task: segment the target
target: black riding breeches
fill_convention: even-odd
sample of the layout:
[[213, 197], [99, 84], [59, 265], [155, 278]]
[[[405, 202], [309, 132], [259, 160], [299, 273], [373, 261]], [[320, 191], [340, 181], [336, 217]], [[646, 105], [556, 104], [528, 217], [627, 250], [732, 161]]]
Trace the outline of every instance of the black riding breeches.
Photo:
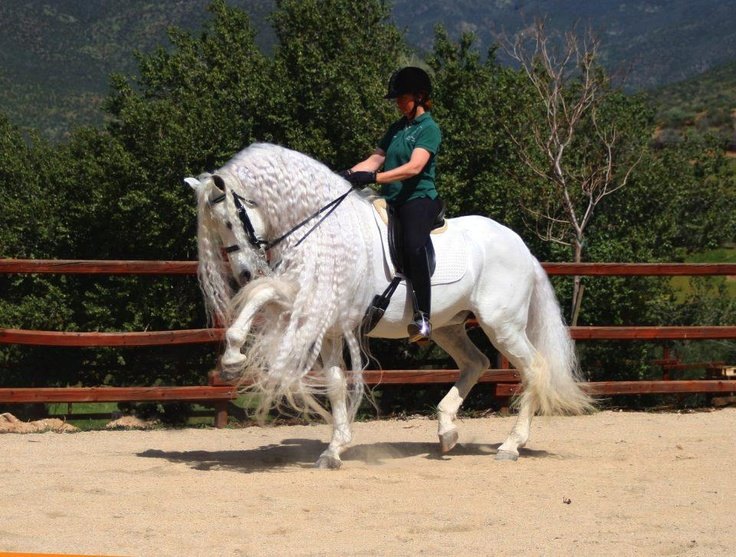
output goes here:
[[404, 263], [404, 272], [407, 278], [411, 283], [416, 296], [417, 304], [419, 310], [429, 316], [431, 309], [431, 281], [429, 265], [425, 248], [430, 240], [429, 236], [433, 225], [442, 207], [441, 199], [417, 198], [406, 202], [396, 208], [396, 213], [400, 222]]

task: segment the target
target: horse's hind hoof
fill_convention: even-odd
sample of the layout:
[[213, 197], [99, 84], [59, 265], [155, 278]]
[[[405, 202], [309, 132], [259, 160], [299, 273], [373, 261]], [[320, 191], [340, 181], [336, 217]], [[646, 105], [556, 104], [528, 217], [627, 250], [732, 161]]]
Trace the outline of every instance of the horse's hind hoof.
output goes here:
[[500, 450], [496, 452], [495, 460], [502, 461], [517, 461], [519, 457], [518, 453], [513, 452], [505, 450]]
[[439, 439], [441, 451], [444, 454], [449, 452], [456, 446], [459, 436], [457, 429], [453, 429], [451, 430], [439, 435]]
[[315, 462], [315, 467], [319, 469], [330, 469], [335, 470], [340, 469], [342, 465], [342, 461], [338, 458], [323, 455]]

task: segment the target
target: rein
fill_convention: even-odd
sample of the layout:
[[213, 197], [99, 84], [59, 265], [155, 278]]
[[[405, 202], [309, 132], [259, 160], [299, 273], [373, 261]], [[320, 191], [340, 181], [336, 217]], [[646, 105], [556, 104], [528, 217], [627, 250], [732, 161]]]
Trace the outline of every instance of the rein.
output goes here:
[[[353, 190], [351, 188], [343, 194], [334, 199], [299, 223], [282, 235], [270, 241], [258, 238], [252, 223], [246, 209], [241, 202], [246, 200], [235, 192], [231, 192], [236, 210], [244, 231], [249, 242], [252, 246], [266, 250], [273, 248], [304, 226], [311, 220], [325, 212], [326, 212], [296, 243], [294, 247], [299, 246], [341, 203]], [[222, 202], [226, 199], [226, 192], [210, 200], [209, 204], [214, 204]], [[239, 250], [240, 246], [234, 245], [225, 248], [228, 254]]]
[[295, 248], [302, 243], [341, 203], [353, 190], [351, 188], [340, 196], [336, 198], [308, 217], [284, 234], [269, 243], [268, 250], [278, 244], [300, 228], [305, 225], [312, 219], [327, 211], [325, 215], [314, 224], [294, 246]]

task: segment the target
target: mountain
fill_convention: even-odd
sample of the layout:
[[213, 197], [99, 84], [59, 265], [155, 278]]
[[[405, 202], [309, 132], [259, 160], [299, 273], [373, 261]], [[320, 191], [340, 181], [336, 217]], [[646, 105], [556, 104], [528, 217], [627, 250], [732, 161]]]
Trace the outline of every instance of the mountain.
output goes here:
[[[38, 129], [51, 138], [60, 139], [69, 128], [83, 124], [98, 125], [101, 119], [100, 104], [106, 93], [110, 73], [135, 74], [136, 66], [134, 52], [167, 45], [166, 30], [171, 26], [197, 31], [209, 16], [206, 0], [4, 0], [0, 1], [0, 109], [20, 126]], [[626, 2], [611, 0], [456, 0], [425, 0], [419, 3], [406, 0], [393, 0], [394, 22], [406, 32], [407, 41], [421, 51], [432, 47], [435, 24], [442, 23], [454, 37], [467, 30], [476, 33], [480, 50], [486, 52], [499, 32], [517, 33], [539, 16], [548, 18], [548, 28], [568, 29], [574, 24], [592, 27], [602, 39], [602, 59], [611, 72], [625, 71], [625, 86], [631, 90], [650, 89], [694, 76], [736, 59], [736, 11], [730, 3], [717, 0], [637, 0]], [[275, 0], [230, 0], [230, 4], [247, 10], [258, 32], [259, 45], [268, 52], [276, 41], [267, 21]]]
[[732, 3], [716, 0], [637, 0], [626, 2], [615, 0], [467, 0], [424, 2], [419, 6], [414, 2], [396, 0], [393, 14], [399, 24], [406, 25], [410, 36], [417, 38], [416, 44], [424, 48], [431, 48], [432, 28], [438, 20], [455, 35], [464, 31], [476, 32], [485, 48], [491, 44], [499, 32], [515, 33], [527, 26], [537, 17], [547, 18], [549, 29], [569, 30], [573, 25], [592, 28], [602, 41], [602, 59], [611, 71], [627, 71], [627, 87], [634, 89], [646, 89], [681, 80], [736, 59], [736, 10]]

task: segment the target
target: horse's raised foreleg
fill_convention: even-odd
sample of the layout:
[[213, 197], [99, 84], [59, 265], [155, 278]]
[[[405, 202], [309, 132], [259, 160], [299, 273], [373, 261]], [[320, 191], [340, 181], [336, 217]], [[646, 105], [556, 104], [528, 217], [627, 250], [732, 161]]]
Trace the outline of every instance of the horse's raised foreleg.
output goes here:
[[347, 384], [344, 372], [341, 367], [334, 365], [325, 369], [325, 376], [327, 387], [327, 394], [330, 402], [333, 421], [332, 436], [329, 446], [320, 456], [315, 464], [317, 468], [330, 469], [339, 469], [343, 463], [339, 456], [352, 440], [351, 421], [347, 403]]
[[438, 433], [441, 451], [445, 453], [449, 451], [456, 445], [458, 438], [457, 428], [454, 422], [458, 411], [466, 397], [481, 375], [489, 366], [489, 360], [472, 342], [468, 337], [463, 323], [438, 329], [433, 332], [433, 340], [451, 356], [458, 366], [461, 372], [458, 380], [438, 405]]
[[241, 351], [251, 327], [254, 317], [264, 305], [276, 299], [279, 294], [276, 289], [266, 283], [259, 288], [253, 289], [238, 313], [237, 317], [228, 328], [225, 335], [226, 345], [221, 361], [224, 370], [239, 370], [246, 358]]

